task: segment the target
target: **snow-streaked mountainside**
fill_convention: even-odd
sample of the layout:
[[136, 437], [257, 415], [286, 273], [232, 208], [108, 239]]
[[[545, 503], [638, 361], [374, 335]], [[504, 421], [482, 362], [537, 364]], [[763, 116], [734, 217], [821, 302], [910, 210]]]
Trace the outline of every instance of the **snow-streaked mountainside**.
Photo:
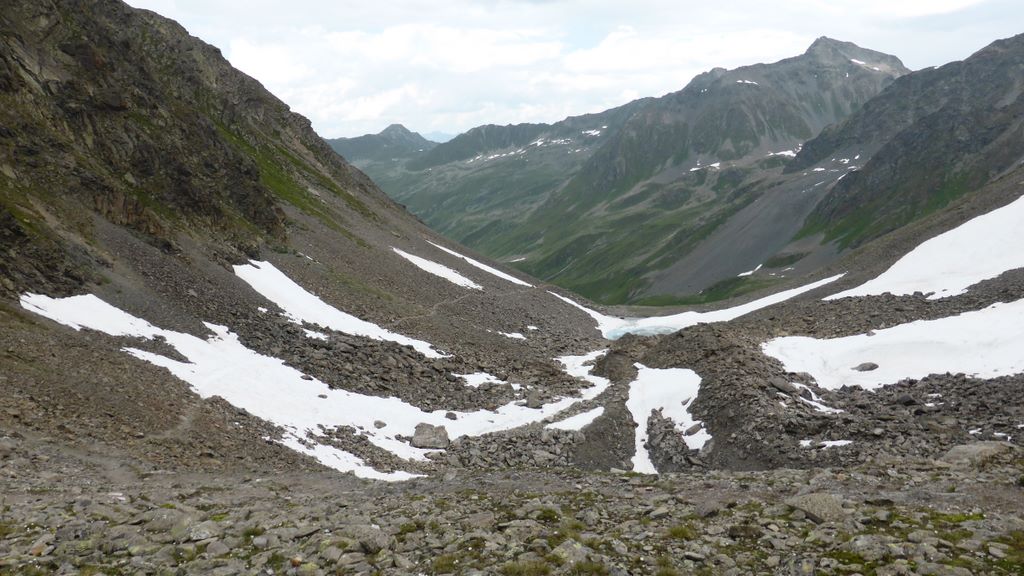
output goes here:
[[[555, 358], [570, 376], [587, 380], [591, 384], [575, 398], [560, 398], [547, 404], [531, 407], [512, 402], [497, 408], [463, 413], [442, 408], [428, 412], [393, 397], [379, 397], [336, 390], [277, 359], [262, 355], [244, 346], [228, 327], [205, 323], [212, 335], [204, 340], [189, 334], [158, 328], [113, 306], [90, 294], [59, 299], [33, 294], [22, 295], [21, 307], [76, 330], [89, 329], [111, 335], [164, 341], [188, 361], [182, 362], [166, 356], [126, 346], [124, 352], [167, 369], [203, 397], [216, 396], [286, 430], [279, 443], [313, 457], [327, 466], [362, 477], [386, 480], [406, 480], [417, 476], [406, 471], [384, 472], [374, 469], [358, 457], [316, 439], [320, 433], [340, 427], [355, 427], [373, 444], [405, 460], [424, 460], [427, 452], [402, 442], [401, 437], [413, 438], [416, 425], [444, 426], [450, 439], [492, 433], [550, 419], [582, 402], [593, 400], [607, 388], [608, 380], [592, 376], [582, 361], [596, 359], [601, 349], [585, 355]], [[316, 325], [316, 331], [305, 330], [308, 338], [329, 341], [331, 336], [323, 330], [397, 343], [411, 348], [429, 359], [446, 356], [429, 343], [397, 334], [332, 307], [299, 286], [268, 262], [255, 262], [235, 267], [236, 274], [281, 310], [284, 317], [298, 325]], [[655, 371], [633, 383], [627, 407], [633, 402], [640, 408], [631, 408], [639, 426], [649, 411], [668, 407], [672, 378]], [[483, 289], [450, 268], [395, 250], [415, 266], [471, 290]], [[461, 378], [466, 386], [479, 386], [483, 382], [505, 386], [509, 383], [484, 372]], [[720, 313], [725, 320], [783, 299], [776, 298]], [[646, 456], [633, 458], [636, 471], [656, 472]], [[617, 327], [613, 337], [650, 329], [635, 324]], [[683, 430], [694, 424], [684, 410], [678, 417]], [[705, 432], [692, 447], [699, 450], [709, 437]], [[783, 296], [793, 296], [820, 285], [813, 284]], [[482, 264], [444, 248], [478, 268]], [[689, 387], [688, 402], [696, 398], [696, 385]], [[637, 446], [642, 446], [646, 436], [638, 435]]]
[[[604, 303], [699, 303], [719, 300], [775, 284], [790, 273], [780, 265], [754, 278], [737, 281], [737, 275], [769, 260], [798, 232], [807, 213], [835, 182], [861, 165], [858, 154], [840, 155], [804, 174], [783, 178], [782, 169], [806, 141], [831, 124], [841, 121], [907, 71], [895, 57], [823, 37], [797, 57], [730, 70], [715, 69], [697, 77], [678, 92], [547, 125], [481, 126], [431, 149], [384, 159], [369, 154], [351, 157], [393, 196], [440, 233], [526, 272]], [[726, 226], [734, 226], [732, 242], [711, 241], [709, 235]]]
[[[169, 370], [202, 397], [217, 396], [285, 430], [278, 442], [339, 470], [374, 479], [403, 480], [418, 476], [405, 470], [381, 471], [321, 438], [323, 433], [343, 427], [356, 428], [372, 444], [406, 461], [424, 461], [429, 451], [415, 445], [417, 425], [445, 427], [447, 440], [504, 431], [538, 422], [559, 430], [584, 430], [602, 416], [606, 408], [598, 405], [577, 416], [564, 416], [580, 404], [594, 401], [608, 389], [608, 379], [592, 375], [588, 365], [605, 351], [555, 358], [569, 376], [588, 382], [576, 395], [533, 406], [513, 401], [490, 409], [464, 412], [444, 407], [427, 412], [396, 397], [366, 395], [335, 389], [273, 357], [262, 355], [244, 346], [228, 327], [205, 323], [212, 335], [204, 339], [154, 326], [91, 295], [58, 299], [27, 293], [21, 297], [21, 307], [72, 328], [166, 342], [187, 361], [131, 347], [123, 348], [131, 355]], [[777, 338], [761, 345], [765, 353], [781, 360], [788, 371], [809, 373], [825, 391], [849, 385], [871, 389], [938, 372], [960, 372], [988, 378], [1024, 373], [1024, 350], [1017, 344], [1024, 336], [1024, 299], [950, 317], [911, 322], [865, 334], [825, 340], [803, 337]], [[949, 287], [970, 286], [1021, 266], [988, 239], [1011, 240], [1001, 246], [1016, 246], [1020, 199], [922, 243], [877, 278], [857, 288], [825, 297], [829, 300], [863, 294], [907, 293], [900, 270], [914, 270], [914, 287], [930, 296], [943, 292], [948, 297], [963, 293], [963, 289], [950, 293]], [[234, 267], [236, 275], [269, 300], [290, 323], [315, 325], [305, 336], [330, 342], [331, 332], [388, 341], [407, 346], [429, 359], [447, 356], [429, 343], [398, 334], [339, 310], [303, 289], [269, 262], [254, 262]], [[637, 377], [630, 383], [625, 404], [637, 427], [632, 470], [644, 473], [658, 472], [647, 451], [649, 433], [646, 419], [653, 411], [673, 422], [688, 449], [700, 451], [713, 437], [688, 410], [700, 393], [701, 375], [687, 368], [654, 369], [636, 363]], [[836, 276], [742, 305], [706, 313], [690, 312], [670, 316], [626, 319], [603, 315], [552, 292], [550, 296], [588, 314], [605, 338], [617, 339], [629, 334], [667, 334], [698, 323], [727, 321], [835, 282]], [[452, 268], [394, 249], [414, 266], [471, 291], [484, 289]], [[533, 287], [455, 251], [429, 243], [477, 269], [514, 284]], [[466, 386], [495, 385], [506, 387], [510, 383], [485, 372], [455, 377]], [[983, 268], [966, 266], [980, 249], [995, 249], [997, 255]], [[800, 398], [820, 412], [840, 413], [819, 403], [812, 391], [811, 400]], [[934, 246], [948, 247], [938, 258]]]
[[[1019, 227], [1024, 167], [1013, 165], [893, 231], [826, 258], [809, 242], [807, 258], [771, 261], [772, 246], [723, 263], [730, 279], [759, 284], [736, 299], [665, 308], [606, 308], [445, 239], [416, 219], [325, 143], [303, 118], [174, 22], [115, 0], [16, 2], [0, 11], [0, 509], [0, 573], [287, 574], [801, 574], [814, 573], [1012, 574], [1024, 563], [1021, 458], [1024, 286]], [[851, 152], [798, 170], [795, 188], [776, 188], [748, 206], [766, 213], [793, 209], [775, 199], [852, 178], [866, 158]], [[481, 141], [563, 146], [527, 127], [519, 131], [485, 130], [423, 159], [441, 161]], [[764, 91], [780, 80], [755, 68], [705, 77], [710, 89]], [[693, 177], [723, 178], [731, 168], [726, 158], [700, 157], [680, 168]], [[822, 41], [812, 52], [836, 50], [853, 73], [875, 74], [880, 61], [843, 53], [844, 45]], [[628, 113], [573, 127], [584, 138], [604, 138]], [[791, 143], [762, 151], [776, 162], [798, 162], [804, 152]], [[753, 225], [733, 241], [764, 242]], [[596, 227], [588, 251], [608, 249]], [[885, 152], [909, 159], [898, 137]]]

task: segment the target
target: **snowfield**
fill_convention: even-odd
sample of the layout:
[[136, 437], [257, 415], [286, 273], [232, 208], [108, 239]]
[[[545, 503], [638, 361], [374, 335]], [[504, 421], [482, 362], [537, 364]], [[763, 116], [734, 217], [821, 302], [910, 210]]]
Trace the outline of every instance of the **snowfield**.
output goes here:
[[662, 369], [649, 368], [637, 362], [638, 375], [630, 385], [626, 406], [637, 426], [635, 434], [635, 452], [632, 460], [634, 472], [649, 474], [658, 474], [645, 445], [649, 437], [648, 420], [652, 411], [660, 411], [662, 417], [672, 420], [677, 430], [682, 433], [695, 426], [700, 426], [696, 433], [682, 437], [689, 449], [701, 449], [711, 437], [699, 421], [695, 420], [689, 411], [689, 407], [697, 397], [701, 381], [701, 377], [691, 370], [678, 368]]
[[930, 294], [929, 299], [938, 299], [966, 293], [968, 287], [981, 281], [996, 277], [1009, 270], [1024, 267], [1024, 196], [1008, 205], [972, 219], [956, 228], [926, 241], [905, 255], [880, 276], [858, 287], [829, 296], [826, 301], [847, 297], [878, 295], [888, 293], [895, 295], [907, 295], [919, 292]]
[[[1024, 373], [1024, 299], [1007, 304], [999, 303], [984, 309], [941, 319], [916, 321], [877, 331], [870, 335], [864, 334], [832, 339], [818, 339], [807, 337], [784, 337], [771, 340], [761, 346], [764, 352], [782, 362], [788, 372], [809, 372], [821, 387], [834, 390], [846, 386], [857, 386], [871, 390], [909, 378], [919, 379], [930, 374], [943, 373], [962, 373], [983, 378], [991, 378]], [[853, 368], [867, 362], [878, 364], [878, 368], [870, 371], [858, 371]]]
[[[606, 351], [600, 350], [589, 354], [556, 358], [569, 374], [591, 383], [576, 397], [561, 398], [538, 408], [528, 408], [513, 401], [494, 410], [455, 412], [455, 421], [447, 418], [448, 410], [425, 411], [394, 397], [381, 397], [334, 389], [273, 357], [263, 355], [245, 347], [227, 327], [205, 323], [211, 334], [207, 339], [156, 327], [91, 295], [60, 298], [25, 293], [20, 304], [28, 310], [75, 329], [89, 328], [114, 336], [128, 336], [150, 340], [161, 338], [188, 360], [181, 361], [130, 346], [123, 351], [165, 369], [188, 384], [203, 398], [218, 396], [237, 407], [280, 427], [284, 434], [277, 442], [318, 459], [324, 465], [362, 477], [384, 480], [405, 480], [416, 476], [404, 471], [388, 473], [377, 471], [356, 456], [319, 440], [318, 436], [339, 426], [351, 426], [361, 431], [372, 444], [408, 460], [424, 460], [428, 451], [411, 446], [397, 436], [411, 437], [418, 422], [445, 427], [451, 439], [507, 430], [548, 419], [580, 402], [594, 399], [610, 385], [607, 379], [591, 375], [589, 365]], [[405, 338], [337, 310], [302, 289], [267, 262], [235, 267], [237, 274], [277, 303], [292, 319], [310, 319], [318, 324], [367, 337], [413, 344], [432, 357], [440, 356], [429, 344]], [[501, 381], [488, 373], [462, 375], [468, 386]], [[385, 421], [385, 427], [377, 429], [375, 421]]]
[[668, 334], [696, 324], [728, 321], [760, 309], [789, 299], [832, 282], [843, 276], [837, 275], [814, 283], [781, 292], [735, 307], [707, 312], [699, 312], [689, 311], [673, 315], [642, 318], [624, 318], [605, 315], [585, 307], [566, 297], [550, 292], [554, 296], [591, 316], [598, 324], [597, 328], [606, 339], [615, 340], [627, 334], [649, 335]]

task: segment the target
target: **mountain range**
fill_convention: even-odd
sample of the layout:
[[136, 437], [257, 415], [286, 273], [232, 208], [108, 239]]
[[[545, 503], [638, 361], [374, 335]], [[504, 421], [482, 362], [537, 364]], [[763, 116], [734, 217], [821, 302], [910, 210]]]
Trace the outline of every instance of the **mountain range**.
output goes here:
[[[351, 157], [393, 196], [439, 232], [534, 275], [605, 303], [683, 301], [703, 301], [765, 286], [766, 279], [740, 286], [733, 280], [751, 258], [741, 245], [723, 257], [728, 264], [700, 268], [706, 273], [698, 280], [679, 261], [703, 255], [710, 235], [772, 189], [791, 183], [781, 178], [782, 167], [806, 141], [847, 116], [908, 71], [897, 58], [831, 39], [821, 37], [802, 55], [781, 62], [703, 73], [680, 91], [658, 98], [647, 98], [601, 113], [573, 118], [551, 125], [481, 126], [426, 152], [380, 159], [349, 152]], [[787, 229], [768, 239], [779, 249], [780, 234], [795, 232]], [[802, 205], [789, 211], [794, 219], [808, 208]], [[685, 283], [676, 282], [681, 274], [690, 279]], [[339, 152], [343, 141], [332, 141]]]
[[[1021, 453], [1024, 315], [1024, 171], [1019, 152], [1023, 38], [1001, 40], [961, 63], [909, 73], [890, 57], [824, 38], [795, 60], [699, 76], [683, 92], [548, 126], [482, 127], [435, 147], [398, 126], [342, 145], [368, 169], [388, 164], [397, 178], [435, 171], [471, 198], [461, 175], [503, 165], [513, 221], [543, 237], [556, 229], [576, 234], [580, 258], [561, 248], [517, 252], [527, 267], [561, 263], [566, 275], [618, 278], [616, 252], [595, 256], [618, 217], [597, 218], [618, 202], [636, 201], [636, 234], [661, 204], [676, 219], [691, 205], [703, 240], [629, 287], [676, 298], [740, 273], [744, 287], [718, 287], [719, 295], [750, 291], [725, 303], [671, 308], [606, 308], [467, 249], [426, 226], [313, 131], [308, 121], [175, 22], [116, 0], [14, 0], [0, 11], [0, 520], [0, 574], [654, 574], [1016, 574], [1024, 564], [1024, 460]], [[583, 193], [595, 181], [608, 193]], [[498, 211], [498, 197], [480, 199]]]

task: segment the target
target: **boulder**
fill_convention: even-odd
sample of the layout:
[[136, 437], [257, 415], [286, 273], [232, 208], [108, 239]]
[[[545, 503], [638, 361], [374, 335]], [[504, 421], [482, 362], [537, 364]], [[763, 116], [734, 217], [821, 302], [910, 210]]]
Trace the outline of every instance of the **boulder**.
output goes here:
[[951, 465], [963, 467], [980, 466], [994, 459], [1018, 449], [1014, 445], [1005, 442], [983, 441], [964, 445], [955, 446], [939, 459]]
[[416, 425], [413, 436], [410, 443], [413, 447], [429, 449], [445, 449], [451, 444], [445, 426], [435, 426], [425, 423], [421, 423]]
[[768, 381], [770, 385], [780, 392], [787, 394], [796, 394], [798, 391], [796, 387], [784, 378], [779, 376], [773, 376]]
[[785, 500], [785, 504], [804, 512], [808, 518], [817, 523], [838, 521], [844, 518], [845, 512], [842, 506], [842, 499], [837, 495], [825, 493], [812, 493], [792, 497]]

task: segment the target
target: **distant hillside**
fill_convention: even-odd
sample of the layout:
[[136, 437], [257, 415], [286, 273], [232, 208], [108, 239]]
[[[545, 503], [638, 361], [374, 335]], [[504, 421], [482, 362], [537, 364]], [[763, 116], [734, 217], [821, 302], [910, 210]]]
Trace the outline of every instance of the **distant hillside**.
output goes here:
[[[665, 294], [673, 299], [694, 294], [744, 270], [717, 264], [698, 282], [678, 283], [674, 273], [659, 280], [658, 274], [695, 251], [718, 228], [770, 189], [801, 144], [852, 113], [907, 70], [897, 58], [823, 37], [802, 55], [772, 64], [760, 64], [732, 70], [716, 69], [698, 76], [682, 90], [660, 98], [640, 100], [602, 113], [570, 118], [552, 125], [482, 126], [403, 162], [367, 163], [362, 166], [387, 191], [435, 229], [494, 258], [502, 259], [532, 274], [606, 303], [636, 302]], [[769, 243], [780, 249], [797, 229], [773, 226]], [[814, 205], [792, 207], [790, 218], [799, 223]], [[730, 266], [745, 266], [745, 252], [725, 257]], [[825, 193], [818, 187], [812, 197]]]
[[433, 149], [437, 144], [410, 130], [400, 124], [392, 124], [378, 134], [369, 134], [352, 138], [343, 138], [327, 139], [327, 144], [353, 164], [359, 167], [365, 166], [374, 162], [388, 162], [413, 156]]
[[787, 170], [796, 171], [836, 156], [845, 156], [856, 150], [872, 159], [835, 186], [808, 218], [804, 234], [823, 232], [826, 240], [837, 240], [841, 246], [858, 245], [941, 208], [958, 197], [985, 184], [1024, 162], [1024, 99], [1021, 92], [1024, 81], [1024, 35], [998, 41], [965, 60], [904, 76], [844, 122], [828, 129], [807, 144]]

